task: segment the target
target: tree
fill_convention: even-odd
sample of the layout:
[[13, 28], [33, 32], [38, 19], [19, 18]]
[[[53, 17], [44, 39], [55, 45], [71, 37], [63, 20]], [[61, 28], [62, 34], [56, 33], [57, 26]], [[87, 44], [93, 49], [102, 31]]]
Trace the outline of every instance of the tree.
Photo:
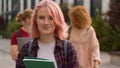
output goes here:
[[120, 29], [120, 0], [111, 0], [110, 7], [110, 9], [107, 13], [108, 18], [109, 16], [108, 22], [113, 29], [116, 30]]

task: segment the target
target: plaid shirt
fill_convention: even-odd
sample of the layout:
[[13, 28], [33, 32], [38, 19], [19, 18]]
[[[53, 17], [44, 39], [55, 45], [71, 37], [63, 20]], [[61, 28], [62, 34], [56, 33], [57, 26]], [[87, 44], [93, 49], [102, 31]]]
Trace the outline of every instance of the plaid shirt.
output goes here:
[[[78, 61], [77, 60], [77, 56], [75, 51], [73, 47], [74, 46], [69, 43], [67, 47], [67, 56], [65, 60], [64, 53], [63, 48], [64, 50], [63, 44], [63, 40], [61, 40], [57, 38], [56, 39], [56, 44], [54, 54], [57, 65], [58, 68], [79, 68]], [[25, 68], [23, 61], [24, 57], [27, 56], [28, 56], [28, 50], [30, 42], [29, 42], [23, 46], [19, 53], [18, 58], [16, 62], [16, 68]], [[34, 39], [32, 43], [31, 50], [29, 54], [30, 57], [37, 57], [37, 52], [39, 48], [38, 45], [37, 39]]]

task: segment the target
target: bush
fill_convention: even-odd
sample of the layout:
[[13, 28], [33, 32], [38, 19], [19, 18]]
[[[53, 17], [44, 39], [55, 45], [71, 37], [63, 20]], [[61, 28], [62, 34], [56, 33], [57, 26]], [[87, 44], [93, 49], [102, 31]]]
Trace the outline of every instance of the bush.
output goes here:
[[109, 51], [111, 48], [110, 44], [109, 46], [107, 42], [110, 40], [108, 38], [109, 34], [109, 28], [106, 23], [102, 20], [101, 15], [99, 12], [95, 18], [93, 18], [93, 24], [92, 24], [95, 29], [96, 33], [97, 36], [100, 44], [100, 49], [104, 51]]
[[5, 34], [7, 25], [4, 20], [4, 16], [2, 15], [0, 15], [0, 36], [3, 36], [4, 38]]
[[115, 51], [120, 51], [120, 31], [117, 27], [114, 31], [114, 28], [111, 32], [112, 37], [111, 35], [110, 38], [111, 42], [112, 40], [112, 49], [110, 50]]
[[100, 49], [103, 51], [120, 51], [120, 43], [119, 45], [120, 39], [120, 30], [117, 30], [117, 31], [112, 28], [109, 24], [110, 23], [108, 23], [102, 19], [101, 15], [99, 12], [95, 18], [93, 18], [93, 24], [92, 24], [95, 29], [96, 33], [97, 36], [100, 44]]
[[17, 24], [16, 23], [15, 19], [13, 19], [9, 25], [8, 23], [8, 26], [6, 36], [8, 38], [10, 38], [11, 34], [19, 28], [21, 27]]

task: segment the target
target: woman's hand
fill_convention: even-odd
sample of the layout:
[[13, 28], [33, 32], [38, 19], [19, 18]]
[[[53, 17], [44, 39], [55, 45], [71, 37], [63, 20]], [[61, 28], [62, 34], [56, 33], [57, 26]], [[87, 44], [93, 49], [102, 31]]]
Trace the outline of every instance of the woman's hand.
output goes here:
[[99, 68], [99, 61], [95, 60], [94, 63], [93, 68]]

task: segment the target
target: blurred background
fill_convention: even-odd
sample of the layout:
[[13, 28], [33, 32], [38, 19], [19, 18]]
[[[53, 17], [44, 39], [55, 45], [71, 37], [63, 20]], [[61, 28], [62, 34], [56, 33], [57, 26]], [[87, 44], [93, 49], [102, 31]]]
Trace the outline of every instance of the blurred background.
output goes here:
[[[78, 5], [82, 5], [86, 7], [90, 13], [91, 16], [93, 21], [92, 21], [93, 23], [92, 24], [96, 31], [96, 34], [100, 44], [101, 56], [102, 59], [104, 64], [101, 64], [101, 68], [116, 68], [118, 67], [120, 68], [120, 0], [54, 0], [55, 2], [59, 4], [63, 12], [65, 19], [65, 20], [68, 25], [70, 25], [70, 20], [68, 16], [68, 12], [71, 7]], [[42, 0], [0, 0], [0, 57], [1, 58], [0, 61], [4, 58], [8, 64], [8, 59], [10, 63], [12, 62], [13, 62], [12, 66], [14, 66], [15, 63], [11, 60], [9, 48], [10, 46], [10, 37], [13, 32], [19, 28], [18, 24], [16, 24], [15, 17], [18, 12], [21, 11], [25, 10], [26, 8], [30, 8], [34, 9], [35, 5], [37, 5], [38, 2]], [[2, 63], [0, 62], [0, 67], [1, 68], [8, 68], [5, 67], [1, 67]], [[4, 54], [6, 57], [6, 58], [4, 57], [3, 56]], [[4, 63], [5, 61], [5, 60], [3, 60]], [[10, 66], [9, 66], [10, 64], [8, 66], [10, 68]], [[11, 67], [12, 68], [15, 68], [13, 67]], [[112, 66], [113, 64], [113, 67]]]

